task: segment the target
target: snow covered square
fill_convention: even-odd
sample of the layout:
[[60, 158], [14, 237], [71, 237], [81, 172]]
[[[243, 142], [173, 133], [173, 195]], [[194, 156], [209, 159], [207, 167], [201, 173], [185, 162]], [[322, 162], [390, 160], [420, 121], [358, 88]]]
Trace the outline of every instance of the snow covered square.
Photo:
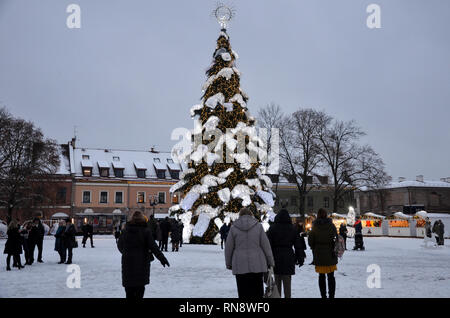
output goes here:
[[[346, 251], [339, 262], [336, 277], [337, 284], [336, 297], [356, 298], [360, 297], [381, 298], [450, 297], [450, 242], [446, 242], [445, 246], [422, 248], [423, 239], [410, 238], [366, 237], [365, 242], [366, 251]], [[40, 298], [125, 298], [124, 290], [121, 284], [121, 267], [120, 256], [113, 236], [94, 236], [95, 248], [86, 247], [74, 249], [74, 264], [80, 265], [81, 275], [81, 288], [67, 288], [66, 281], [71, 273], [66, 272], [67, 265], [58, 265], [59, 257], [54, 250], [54, 237], [46, 237], [44, 243], [44, 264], [36, 263], [21, 270], [14, 268], [8, 273], [5, 269], [5, 254], [0, 260], [0, 298], [16, 297], [21, 298], [35, 297]], [[145, 298], [237, 298], [235, 279], [231, 272], [225, 269], [224, 254], [219, 245], [198, 245], [186, 244], [177, 252], [164, 253], [171, 264], [170, 268], [163, 268], [156, 259], [151, 265], [150, 285], [146, 286]], [[308, 249], [304, 267], [298, 268], [292, 282], [292, 297], [297, 298], [319, 298], [320, 294], [317, 285], [317, 275], [314, 270], [314, 266], [308, 265], [312, 260], [311, 250]], [[374, 272], [367, 272], [368, 267], [373, 264], [379, 265], [381, 288], [368, 288], [367, 281]], [[348, 238], [347, 246], [350, 250], [353, 246], [353, 240]], [[0, 240], [0, 251], [3, 251], [6, 240]]]

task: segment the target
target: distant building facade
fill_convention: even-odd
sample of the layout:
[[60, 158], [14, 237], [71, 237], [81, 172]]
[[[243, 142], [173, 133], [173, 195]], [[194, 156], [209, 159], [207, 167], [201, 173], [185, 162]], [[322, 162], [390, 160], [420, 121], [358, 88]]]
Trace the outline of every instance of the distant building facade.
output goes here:
[[[333, 185], [329, 183], [328, 177], [324, 176], [310, 176], [308, 182], [309, 191], [305, 198], [304, 207], [305, 205], [305, 213], [310, 214], [317, 213], [318, 209], [323, 208], [329, 212], [343, 213], [347, 213], [350, 206], [355, 207], [356, 203], [354, 196], [354, 192], [353, 188], [348, 190], [338, 204], [337, 211], [333, 211]], [[290, 182], [286, 177], [271, 176], [273, 183], [272, 189], [276, 196], [274, 211], [276, 213], [282, 208], [287, 209], [290, 214], [295, 215], [300, 214], [300, 198], [296, 183]]]
[[395, 212], [403, 212], [407, 214], [412, 214], [418, 211], [423, 210], [432, 213], [450, 213], [450, 178], [442, 178], [438, 181], [424, 180], [423, 176], [419, 175], [414, 181], [408, 180], [401, 178], [396, 182], [392, 182], [386, 186], [379, 189], [362, 189], [356, 193], [356, 199], [358, 203], [360, 213], [372, 212], [379, 214], [390, 215]]
[[[172, 185], [179, 181], [182, 169], [181, 165], [174, 163], [169, 152], [122, 150], [83, 148], [76, 147], [74, 139], [67, 144], [60, 146], [60, 166], [57, 172], [47, 181], [39, 184], [47, 199], [43, 201], [36, 200], [28, 207], [16, 210], [12, 218], [18, 218], [21, 222], [39, 214], [43, 220], [49, 220], [66, 216], [72, 218], [79, 227], [83, 221], [89, 221], [93, 223], [95, 229], [110, 232], [115, 221], [123, 221], [136, 210], [142, 211], [147, 217], [153, 214], [160, 218], [168, 216], [168, 209], [174, 204], [179, 203], [180, 193], [171, 194], [169, 190]], [[0, 209], [0, 218], [6, 219], [6, 209]]]

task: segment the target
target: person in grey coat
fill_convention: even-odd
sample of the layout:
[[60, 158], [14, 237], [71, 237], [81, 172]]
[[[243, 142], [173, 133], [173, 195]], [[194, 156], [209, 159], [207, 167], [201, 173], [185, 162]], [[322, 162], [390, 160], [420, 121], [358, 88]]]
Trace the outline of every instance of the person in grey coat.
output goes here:
[[229, 231], [225, 245], [225, 254], [226, 268], [231, 270], [236, 279], [239, 298], [248, 298], [263, 297], [264, 293], [263, 275], [268, 271], [268, 268], [274, 266], [274, 259], [268, 238], [262, 226], [257, 219], [253, 217], [252, 212], [246, 208], [242, 208], [239, 214], [239, 218], [234, 222]]

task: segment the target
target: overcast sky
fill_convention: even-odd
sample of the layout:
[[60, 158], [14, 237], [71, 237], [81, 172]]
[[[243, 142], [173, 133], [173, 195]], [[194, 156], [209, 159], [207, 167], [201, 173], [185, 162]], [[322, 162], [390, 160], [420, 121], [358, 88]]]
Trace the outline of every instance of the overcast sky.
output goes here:
[[[255, 116], [259, 108], [271, 102], [278, 103], [287, 114], [301, 107], [311, 107], [323, 110], [341, 120], [355, 119], [368, 134], [364, 141], [372, 145], [385, 161], [390, 176], [412, 178], [422, 173], [427, 180], [450, 176], [450, 0], [272, 0], [233, 0], [236, 16], [228, 31], [233, 49], [239, 53], [238, 67], [241, 72], [241, 86], [250, 97], [248, 108]], [[161, 150], [169, 150], [176, 142], [170, 140], [170, 132], [177, 127], [193, 128], [188, 109], [200, 101], [201, 87], [206, 79], [204, 72], [210, 63], [220, 27], [210, 15], [216, 1], [206, 0], [39, 0], [0, 0], [0, 105], [6, 106], [15, 115], [34, 121], [46, 135], [64, 143], [71, 139], [76, 125], [79, 145], [89, 147], [133, 149], [148, 149], [154, 145]], [[366, 6], [375, 2], [381, 6], [381, 29], [369, 29], [366, 25]], [[68, 29], [66, 8], [71, 2], [81, 6], [81, 29]]]

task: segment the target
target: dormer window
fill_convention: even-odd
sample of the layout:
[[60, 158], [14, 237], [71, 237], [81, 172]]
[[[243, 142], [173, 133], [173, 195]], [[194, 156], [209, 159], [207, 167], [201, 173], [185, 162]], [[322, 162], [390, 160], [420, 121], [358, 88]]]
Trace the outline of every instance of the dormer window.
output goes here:
[[154, 166], [157, 178], [160, 179], [165, 179], [166, 177], [165, 173], [166, 169], [165, 165], [161, 163], [161, 162], [160, 158], [154, 158]]
[[147, 168], [145, 166], [142, 162], [134, 162], [135, 167], [137, 176], [139, 178], [146, 178], [146, 172]]
[[[91, 177], [92, 175], [93, 165], [91, 161], [89, 160], [89, 156], [85, 155], [83, 155], [83, 159], [81, 162], [82, 172], [83, 176], [87, 177]], [[86, 158], [88, 159], [85, 159]]]
[[105, 161], [98, 161], [98, 163], [99, 173], [101, 177], [109, 177], [109, 164]]
[[116, 156], [113, 156], [113, 161], [120, 161], [120, 157]]
[[170, 175], [172, 179], [179, 179], [179, 174], [180, 170], [181, 170], [179, 165], [174, 163], [173, 159], [167, 159], [167, 167], [168, 165]]
[[112, 164], [114, 171], [115, 178], [116, 177], [120, 178], [124, 177], [124, 171], [125, 167], [121, 161], [117, 159], [121, 159], [118, 157], [113, 157], [113, 161]]
[[90, 156], [88, 155], [82, 155], [82, 160], [89, 160], [90, 158]]

